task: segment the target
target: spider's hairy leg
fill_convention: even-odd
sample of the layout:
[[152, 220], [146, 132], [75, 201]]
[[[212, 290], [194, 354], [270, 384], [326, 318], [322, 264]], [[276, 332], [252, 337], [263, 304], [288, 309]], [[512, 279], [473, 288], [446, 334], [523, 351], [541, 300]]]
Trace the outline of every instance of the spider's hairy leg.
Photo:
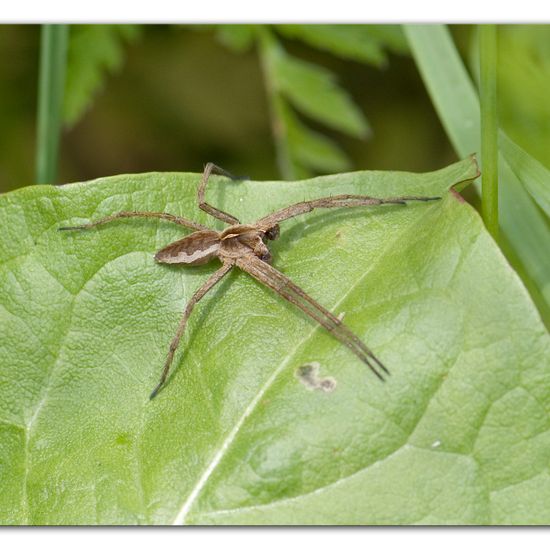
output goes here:
[[162, 212], [150, 212], [128, 211], [122, 211], [89, 223], [77, 226], [72, 226], [60, 227], [57, 229], [62, 231], [75, 230], [86, 230], [123, 218], [132, 218], [136, 217], [145, 218], [156, 218], [166, 220], [191, 229], [200, 230], [204, 230], [208, 229], [206, 226], [185, 218]]
[[197, 196], [199, 208], [206, 212], [210, 215], [222, 221], [231, 225], [235, 225], [240, 223], [238, 219], [231, 215], [209, 204], [205, 200], [205, 191], [210, 175], [215, 174], [224, 176], [233, 180], [242, 179], [231, 174], [213, 163], [209, 162], [205, 166]]
[[271, 266], [253, 256], [237, 259], [236, 266], [247, 272], [253, 277], [273, 290], [289, 302], [295, 305], [317, 322], [343, 344], [347, 346], [358, 358], [366, 364], [369, 368], [380, 380], [384, 380], [383, 375], [378, 369], [389, 375], [389, 372], [383, 364], [361, 340], [337, 317], [327, 310], [284, 275]]
[[364, 206], [376, 206], [386, 204], [398, 204], [405, 205], [410, 201], [420, 201], [424, 202], [438, 200], [442, 197], [404, 196], [400, 197], [378, 198], [361, 195], [336, 195], [329, 197], [324, 197], [294, 204], [274, 212], [256, 221], [255, 225], [262, 228], [270, 227], [283, 221], [312, 211], [321, 208], [346, 208]]
[[186, 327], [187, 322], [192, 312], [195, 305], [231, 270], [233, 264], [229, 262], [224, 264], [221, 268], [211, 275], [209, 279], [195, 292], [187, 304], [179, 324], [175, 335], [170, 345], [168, 354], [164, 366], [161, 377], [159, 382], [150, 395], [150, 400], [155, 397], [164, 384], [168, 375], [175, 353]]

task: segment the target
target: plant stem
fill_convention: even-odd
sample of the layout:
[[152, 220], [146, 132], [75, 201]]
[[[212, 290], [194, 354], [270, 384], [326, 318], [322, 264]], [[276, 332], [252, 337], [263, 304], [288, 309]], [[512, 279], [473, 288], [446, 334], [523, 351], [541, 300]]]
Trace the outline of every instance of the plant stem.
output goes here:
[[481, 151], [483, 171], [482, 176], [482, 191], [481, 212], [485, 225], [495, 240], [498, 239], [498, 129], [496, 73], [497, 65], [497, 26], [492, 25], [480, 25], [479, 45], [480, 51], [480, 92], [481, 126]]
[[36, 163], [36, 184], [50, 184], [56, 182], [57, 172], [59, 143], [62, 125], [61, 116], [64, 92], [68, 36], [68, 25], [43, 25], [41, 31], [40, 61], [38, 95], [37, 134]]
[[258, 25], [257, 30], [259, 38], [259, 48], [261, 64], [263, 71], [270, 112], [272, 131], [275, 143], [276, 154], [279, 171], [283, 179], [292, 180], [296, 176], [288, 146], [288, 133], [285, 121], [285, 108], [284, 101], [277, 89], [275, 71], [275, 65], [278, 56], [285, 55], [269, 29], [266, 25]]

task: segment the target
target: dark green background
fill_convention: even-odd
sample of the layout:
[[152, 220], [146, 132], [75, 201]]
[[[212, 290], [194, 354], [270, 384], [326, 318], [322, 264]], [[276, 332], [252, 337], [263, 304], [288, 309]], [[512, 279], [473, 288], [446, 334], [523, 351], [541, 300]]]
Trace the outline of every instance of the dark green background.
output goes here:
[[[126, 57], [120, 70], [108, 77], [92, 105], [77, 124], [64, 132], [60, 150], [59, 183], [81, 181], [114, 174], [154, 171], [200, 171], [205, 162], [214, 161], [238, 173], [247, 174], [256, 179], [278, 179], [267, 103], [258, 56], [253, 49], [241, 54], [231, 51], [217, 40], [214, 30], [195, 27], [142, 25], [139, 37], [125, 46]], [[298, 41], [281, 38], [285, 46], [293, 54], [331, 69], [365, 115], [372, 127], [372, 135], [364, 140], [349, 137], [306, 120], [309, 125], [336, 140], [351, 158], [353, 169], [398, 169], [420, 171], [436, 169], [456, 159], [435, 112], [413, 61], [408, 55], [389, 54], [389, 65], [380, 69], [361, 63], [342, 59], [309, 47]], [[7, 61], [0, 64], [0, 192], [34, 183], [35, 128], [40, 30], [38, 25], [2, 25], [0, 29], [0, 59]], [[468, 39], [469, 27], [453, 30], [460, 42]]]

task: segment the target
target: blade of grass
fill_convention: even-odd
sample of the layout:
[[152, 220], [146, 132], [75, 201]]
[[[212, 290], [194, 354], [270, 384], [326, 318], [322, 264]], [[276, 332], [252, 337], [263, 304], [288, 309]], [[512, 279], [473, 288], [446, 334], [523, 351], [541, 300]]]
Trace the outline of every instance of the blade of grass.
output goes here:
[[484, 168], [482, 176], [482, 194], [481, 211], [485, 225], [495, 240], [498, 240], [498, 143], [497, 100], [496, 78], [497, 60], [497, 29], [495, 24], [480, 25], [479, 51], [480, 55], [480, 94], [481, 116], [481, 152], [482, 164]]
[[[413, 55], [436, 110], [451, 142], [460, 157], [480, 149], [480, 108], [476, 91], [457, 51], [447, 27], [440, 25], [406, 25], [405, 30]], [[550, 230], [542, 213], [534, 203], [520, 180], [511, 169], [506, 157], [500, 149], [499, 178], [503, 184], [499, 186], [500, 228], [523, 265], [518, 271], [526, 274], [544, 298], [543, 302], [533, 296], [547, 324], [550, 324], [550, 256], [547, 252]], [[479, 192], [479, 183], [475, 185]]]
[[499, 144], [509, 163], [516, 176], [520, 179], [528, 191], [539, 206], [546, 214], [550, 219], [550, 171], [542, 164], [531, 155], [530, 155], [504, 133], [503, 131], [500, 135]]
[[445, 130], [454, 148], [460, 157], [480, 150], [479, 102], [476, 91], [457, 51], [447, 28], [442, 25], [405, 25], [405, 31], [414, 58], [423, 80]]
[[285, 179], [291, 180], [295, 178], [295, 169], [291, 157], [288, 144], [288, 129], [286, 126], [285, 108], [284, 101], [279, 92], [275, 83], [274, 68], [277, 56], [283, 55], [283, 53], [266, 25], [258, 25], [257, 28], [260, 60], [265, 82], [266, 90], [269, 106], [273, 137], [274, 137], [277, 163], [281, 176]]
[[43, 25], [41, 31], [40, 62], [38, 96], [36, 167], [36, 184], [50, 184], [56, 182], [57, 172], [59, 142], [62, 124], [61, 120], [66, 68], [68, 33], [68, 25]]

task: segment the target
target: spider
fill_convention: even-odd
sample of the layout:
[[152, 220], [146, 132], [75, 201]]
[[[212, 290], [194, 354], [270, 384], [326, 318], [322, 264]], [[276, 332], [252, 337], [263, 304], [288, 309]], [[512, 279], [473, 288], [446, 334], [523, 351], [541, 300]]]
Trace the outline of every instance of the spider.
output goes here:
[[232, 179], [239, 179], [211, 162], [205, 165], [198, 191], [198, 207], [229, 226], [218, 232], [192, 220], [162, 212], [122, 211], [83, 225], [59, 228], [59, 230], [86, 230], [122, 218], [138, 217], [163, 219], [194, 230], [191, 234], [164, 247], [155, 254], [155, 260], [160, 263], [193, 266], [205, 264], [216, 258], [223, 264], [195, 292], [187, 304], [169, 348], [160, 380], [150, 395], [150, 399], [154, 398], [165, 383], [176, 351], [195, 305], [234, 267], [241, 269], [288, 301], [296, 306], [318, 323], [355, 354], [382, 382], [389, 371], [365, 344], [336, 316], [322, 306], [283, 274], [270, 265], [272, 257], [266, 243], [271, 240], [277, 239], [280, 233], [279, 223], [320, 208], [337, 208], [381, 205], [386, 204], [405, 204], [409, 201], [429, 201], [441, 199], [437, 197], [404, 196], [381, 199], [362, 195], [338, 195], [300, 202], [278, 210], [250, 224], [241, 224], [237, 218], [205, 202], [205, 190], [211, 174], [217, 174]]

